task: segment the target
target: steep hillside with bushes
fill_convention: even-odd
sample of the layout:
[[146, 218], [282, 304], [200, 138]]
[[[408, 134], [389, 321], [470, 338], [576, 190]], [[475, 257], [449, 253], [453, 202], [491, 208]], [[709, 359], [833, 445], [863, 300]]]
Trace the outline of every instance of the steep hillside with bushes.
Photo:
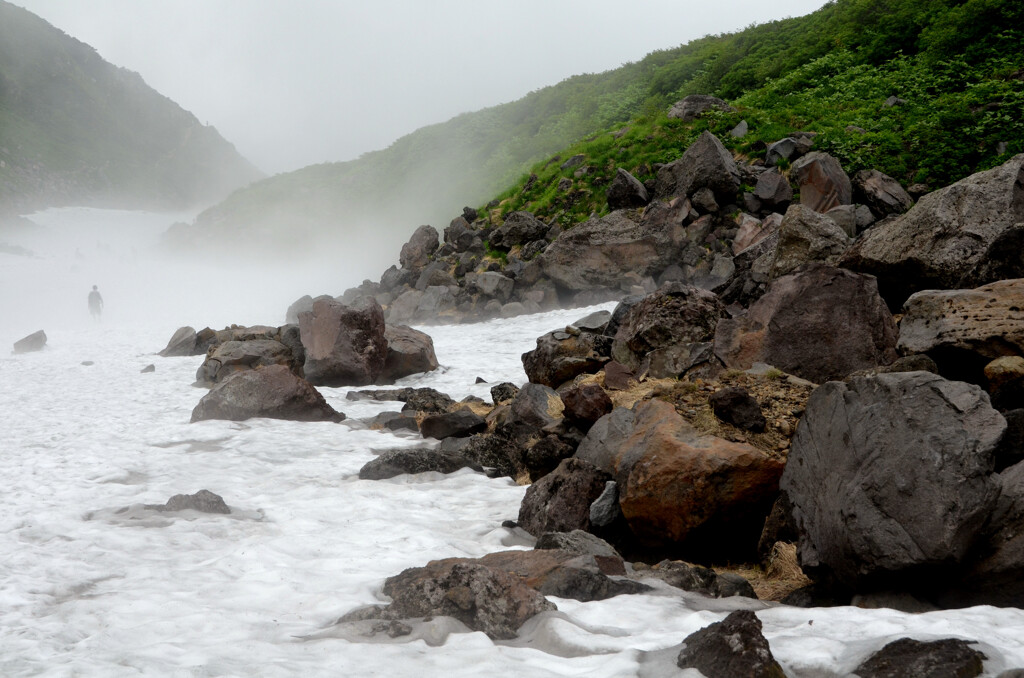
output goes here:
[[88, 204], [120, 207], [181, 208], [217, 200], [236, 188], [263, 176], [212, 128], [202, 124], [194, 116], [148, 86], [138, 74], [107, 63], [90, 46], [72, 38], [24, 9], [0, 0], [0, 213], [18, 213], [55, 205]]

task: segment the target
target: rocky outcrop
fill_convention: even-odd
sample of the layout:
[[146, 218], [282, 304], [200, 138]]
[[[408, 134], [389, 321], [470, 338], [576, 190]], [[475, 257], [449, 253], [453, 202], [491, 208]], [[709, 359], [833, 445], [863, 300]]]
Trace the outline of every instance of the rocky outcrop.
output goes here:
[[697, 669], [708, 678], [785, 678], [785, 674], [771, 652], [768, 642], [762, 634], [762, 624], [753, 611], [742, 610], [730, 613], [723, 621], [714, 623], [688, 636], [683, 642], [683, 648], [677, 658], [676, 665], [682, 669]]
[[210, 386], [220, 382], [239, 371], [250, 370], [269, 365], [283, 365], [297, 372], [301, 371], [301, 364], [296, 364], [291, 350], [279, 341], [268, 339], [255, 339], [247, 341], [228, 341], [215, 346], [198, 369], [196, 375], [196, 381], [198, 385]]
[[673, 104], [667, 113], [667, 117], [679, 119], [684, 122], [690, 122], [700, 117], [706, 112], [712, 110], [731, 112], [735, 110], [722, 99], [710, 95], [695, 94], [687, 96]]
[[986, 363], [1004, 356], [1024, 356], [1024, 278], [996, 282], [971, 290], [927, 290], [913, 294], [904, 305], [898, 347], [905, 354], [924, 353], [933, 358], [944, 376], [981, 383], [985, 381], [983, 371]]
[[834, 265], [841, 257], [852, 242], [840, 226], [832, 219], [801, 204], [792, 206], [788, 209], [779, 226], [779, 237], [770, 271], [770, 277], [774, 279], [792, 272], [802, 265], [818, 262]]
[[852, 203], [852, 183], [836, 158], [821, 152], [811, 152], [794, 162], [791, 168], [791, 174], [799, 187], [800, 195], [800, 204], [819, 213], [823, 213], [839, 205], [848, 205]]
[[386, 325], [384, 334], [387, 344], [387, 351], [383, 368], [377, 379], [378, 383], [387, 384], [409, 375], [432, 371], [438, 368], [439, 364], [434, 351], [433, 340], [428, 334], [403, 325]]
[[852, 181], [855, 199], [869, 208], [874, 216], [878, 218], [901, 214], [909, 210], [914, 204], [913, 198], [905, 191], [898, 181], [877, 170], [861, 170], [855, 174]]
[[864, 232], [842, 259], [839, 265], [877, 276], [882, 294], [893, 308], [899, 308], [912, 293], [926, 289], [950, 289], [979, 286], [999, 279], [1024, 277], [1024, 262], [1019, 255], [1024, 235], [1024, 153], [993, 169], [972, 175], [947, 187], [926, 195], [905, 214], [878, 223]]
[[430, 255], [436, 251], [439, 245], [439, 235], [436, 229], [428, 225], [422, 225], [414, 232], [409, 241], [402, 246], [399, 257], [400, 263], [403, 268], [411, 270], [417, 270], [426, 266], [429, 262]]
[[650, 201], [650, 197], [645, 186], [631, 174], [623, 168], [617, 168], [615, 177], [611, 182], [606, 193], [609, 209], [613, 210], [644, 207]]
[[200, 401], [192, 413], [191, 422], [212, 419], [239, 421], [257, 417], [303, 421], [341, 421], [346, 417], [332, 408], [310, 383], [298, 377], [284, 365], [272, 365], [262, 368], [238, 372], [213, 387]]
[[611, 355], [618, 362], [634, 370], [648, 372], [655, 377], [676, 377], [695, 365], [711, 357], [711, 343], [719, 320], [727, 315], [724, 307], [715, 295], [705, 290], [675, 282], [665, 285], [630, 308], [618, 327], [611, 349]]
[[388, 618], [397, 619], [440, 615], [454, 617], [473, 630], [483, 632], [493, 639], [510, 639], [516, 637], [516, 632], [523, 623], [538, 613], [557, 609], [544, 596], [521, 581], [519, 577], [472, 561], [451, 559], [431, 562], [425, 567], [408, 569], [384, 582], [383, 593], [393, 599], [387, 611]]
[[320, 299], [314, 302], [312, 310], [300, 315], [300, 336], [306, 354], [303, 367], [306, 378], [313, 384], [332, 386], [357, 386], [375, 383], [383, 369], [387, 355], [387, 343], [383, 311], [375, 300], [363, 296], [347, 307], [333, 300]]
[[793, 514], [800, 533], [799, 554], [805, 573], [827, 573], [849, 587], [924, 586], [954, 579], [996, 503], [999, 488], [991, 477], [994, 452], [1007, 423], [990, 405], [987, 396], [977, 387], [922, 371], [853, 378], [849, 383], [831, 382], [813, 391], [797, 431], [781, 483], [793, 506]]
[[676, 197], [690, 197], [703, 188], [710, 189], [719, 203], [724, 205], [734, 202], [741, 183], [740, 172], [731, 154], [712, 133], [705, 131], [689, 146], [680, 159], [665, 165], [658, 171], [654, 198], [665, 199]]
[[896, 328], [892, 317], [878, 293], [874, 278], [820, 264], [813, 264], [773, 281], [766, 293], [741, 317], [720, 320], [714, 339], [715, 355], [729, 368], [748, 369], [756, 362], [763, 362], [816, 383], [842, 378], [854, 371], [891, 363], [896, 357]]
[[550, 332], [538, 338], [535, 349], [522, 355], [522, 361], [529, 381], [554, 388], [584, 373], [596, 373], [608, 361], [612, 342], [611, 338], [598, 333], [580, 331], [576, 329], [572, 333], [561, 330]]

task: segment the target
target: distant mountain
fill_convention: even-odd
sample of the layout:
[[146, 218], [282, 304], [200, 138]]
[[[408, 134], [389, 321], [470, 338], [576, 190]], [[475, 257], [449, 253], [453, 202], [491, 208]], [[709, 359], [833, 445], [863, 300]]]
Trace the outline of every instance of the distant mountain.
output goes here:
[[234, 189], [264, 176], [213, 128], [201, 124], [193, 115], [148, 86], [138, 74], [105, 62], [92, 47], [69, 36], [28, 11], [0, 0], [0, 214], [18, 213], [51, 206], [79, 204], [158, 209], [176, 209], [215, 202]]
[[[665, 118], [669, 105], [689, 94], [715, 94], [741, 107], [737, 115], [707, 119], [738, 154], [764, 153], [763, 145], [802, 130], [820, 132], [815, 147], [837, 155], [851, 170], [876, 167], [903, 181], [944, 185], [1024, 150], [1023, 95], [1024, 4], [1017, 0], [832, 0], [810, 15], [753, 26], [735, 33], [705, 37], [604, 73], [575, 76], [510, 103], [460, 116], [402, 137], [388, 148], [348, 162], [312, 166], [254, 183], [198, 216], [194, 223], [173, 228], [169, 243], [214, 253], [220, 244], [235, 251], [260, 242], [291, 251], [316, 250], [315, 238], [327, 235], [348, 246], [373, 242], [389, 245], [381, 257], [389, 260], [417, 225], [429, 223], [441, 229], [467, 205], [478, 207], [496, 196], [508, 199], [501, 212], [512, 207], [535, 210], [568, 226], [603, 207], [603, 184], [619, 166], [649, 179], [655, 163], [676, 159], [698, 131]], [[729, 126], [746, 116], [752, 132], [741, 140], [728, 136]], [[566, 198], [557, 187], [563, 177], [584, 186]], [[557, 171], [571, 155], [585, 156], [586, 167]], [[895, 108], [882, 105], [892, 94], [901, 100]]]

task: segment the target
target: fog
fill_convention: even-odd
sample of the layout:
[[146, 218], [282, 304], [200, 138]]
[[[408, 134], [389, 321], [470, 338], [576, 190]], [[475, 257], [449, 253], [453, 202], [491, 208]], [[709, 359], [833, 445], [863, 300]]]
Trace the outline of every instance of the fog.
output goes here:
[[823, 0], [725, 0], [715, 3], [669, 0], [638, 0], [626, 4], [597, 0], [452, 0], [306, 1], [248, 0], [13, 0], [70, 35], [95, 47], [107, 61], [140, 73], [148, 84], [218, 130], [263, 171], [272, 174], [322, 162], [344, 161], [383, 147], [424, 125], [444, 121], [460, 113], [508, 102], [577, 74], [605, 71], [642, 58], [651, 51], [675, 47], [703, 35], [734, 31], [753, 23], [806, 14], [824, 5]]

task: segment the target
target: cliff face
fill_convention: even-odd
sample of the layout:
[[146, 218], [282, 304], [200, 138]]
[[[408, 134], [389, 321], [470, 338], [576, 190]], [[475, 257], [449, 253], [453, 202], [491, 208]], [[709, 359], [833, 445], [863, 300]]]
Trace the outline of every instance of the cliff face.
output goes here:
[[217, 200], [236, 188], [263, 176], [212, 128], [201, 124], [193, 115], [148, 86], [139, 75], [104, 61], [92, 47], [70, 37], [30, 12], [0, 0], [0, 212], [12, 213], [58, 205], [81, 204], [154, 208], [180, 208]]

